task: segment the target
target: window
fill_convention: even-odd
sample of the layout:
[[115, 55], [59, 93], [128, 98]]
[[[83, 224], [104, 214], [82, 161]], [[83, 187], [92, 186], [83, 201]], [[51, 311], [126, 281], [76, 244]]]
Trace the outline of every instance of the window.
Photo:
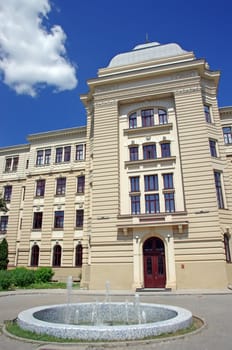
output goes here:
[[74, 159], [79, 160], [84, 160], [85, 158], [85, 145], [83, 144], [78, 144], [80, 145], [76, 145], [76, 158]]
[[0, 221], [0, 233], [6, 233], [8, 224], [8, 216], [1, 216]]
[[165, 110], [161, 109], [159, 109], [158, 112], [159, 124], [166, 124], [168, 123], [168, 119], [167, 112]]
[[145, 175], [144, 178], [145, 191], [151, 191], [158, 190], [158, 176], [156, 175]]
[[137, 177], [131, 177], [130, 180], [130, 188], [131, 192], [138, 192], [140, 191], [139, 180], [139, 176], [135, 176]]
[[131, 210], [132, 214], [140, 214], [140, 196], [131, 196]]
[[61, 261], [62, 249], [60, 245], [58, 244], [56, 244], [53, 249], [53, 266], [61, 266]]
[[136, 128], [137, 126], [137, 115], [138, 114], [134, 113], [130, 115], [129, 118], [129, 128]]
[[33, 229], [40, 229], [42, 228], [43, 212], [34, 212], [33, 223]]
[[82, 266], [82, 253], [83, 249], [81, 244], [79, 244], [76, 246], [75, 255], [75, 266], [80, 267]]
[[64, 147], [64, 162], [69, 162], [71, 158], [71, 146], [68, 146]]
[[84, 211], [85, 210], [79, 209], [81, 210], [76, 210], [76, 227], [82, 228], [83, 227]]
[[31, 266], [38, 266], [39, 262], [39, 250], [40, 250], [38, 245], [36, 244], [35, 243], [32, 247], [31, 252]]
[[77, 193], [84, 193], [85, 189], [85, 176], [78, 176], [77, 179]]
[[45, 162], [43, 163], [47, 164], [45, 165], [50, 164], [51, 160], [51, 149], [46, 149], [45, 152]]
[[214, 171], [214, 173], [215, 185], [217, 198], [218, 208], [223, 209], [224, 207], [223, 193], [221, 177], [221, 173], [218, 171]]
[[217, 157], [217, 148], [216, 141], [211, 139], [209, 141], [210, 153], [212, 157]]
[[5, 167], [5, 172], [13, 172], [17, 171], [19, 158], [18, 156], [16, 157], [14, 157], [6, 158]]
[[207, 123], [211, 123], [212, 122], [210, 108], [208, 105], [204, 105], [204, 107], [205, 119]]
[[56, 156], [55, 161], [56, 163], [60, 163], [62, 162], [63, 152], [63, 148], [61, 147], [57, 148], [56, 149]]
[[144, 145], [143, 148], [143, 156], [144, 160], [153, 159], [157, 158], [156, 157], [156, 145], [154, 144], [150, 144], [148, 145]]
[[150, 213], [148, 214], [154, 213], [158, 213], [160, 212], [159, 199], [159, 194], [151, 194], [149, 195], [145, 195], [145, 201], [146, 213]]
[[147, 110], [143, 110], [141, 111], [142, 123], [142, 127], [146, 127], [153, 126], [154, 124], [154, 114], [153, 109], [145, 109]]
[[229, 238], [228, 234], [224, 234], [224, 244], [225, 250], [226, 262], [231, 263], [231, 256], [230, 249]]
[[46, 163], [46, 165], [50, 164], [51, 160], [51, 149], [44, 149], [46, 150], [42, 149], [44, 150], [39, 150], [37, 151], [36, 164], [38, 166], [45, 165]]
[[172, 189], [174, 188], [173, 181], [173, 174], [171, 173], [167, 174], [163, 174], [163, 185], [164, 189]]
[[130, 157], [130, 161], [134, 161], [138, 160], [138, 146], [133, 146], [135, 147], [130, 147], [129, 150]]
[[59, 177], [61, 178], [57, 178], [56, 181], [56, 195], [64, 195], [66, 190], [66, 178], [64, 177]]
[[166, 193], [164, 194], [165, 206], [165, 211], [168, 212], [175, 212], [175, 205], [174, 198], [174, 194], [173, 192], [171, 193]]
[[36, 189], [35, 196], [39, 197], [43, 197], [45, 193], [45, 180], [43, 179], [39, 179], [41, 180], [37, 180], [36, 183]]
[[10, 185], [8, 185], [4, 187], [4, 195], [3, 197], [6, 202], [10, 202], [12, 193], [12, 186]]
[[64, 226], [64, 211], [55, 211], [54, 216], [54, 228], [63, 228]]
[[169, 157], [171, 156], [170, 145], [170, 143], [161, 143], [161, 156], [162, 158]]
[[232, 142], [232, 134], [231, 127], [223, 127], [223, 131], [224, 139], [225, 144], [231, 144]]

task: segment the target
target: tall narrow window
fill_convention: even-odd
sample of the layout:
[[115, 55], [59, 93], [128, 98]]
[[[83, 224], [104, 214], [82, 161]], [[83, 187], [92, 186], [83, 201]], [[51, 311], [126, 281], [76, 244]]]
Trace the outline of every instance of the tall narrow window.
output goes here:
[[78, 160], [84, 160], [85, 158], [85, 148], [84, 144], [78, 144], [80, 145], [76, 145], [76, 155], [75, 159]]
[[171, 155], [170, 147], [170, 143], [161, 143], [161, 157], [163, 158], [170, 157]]
[[71, 158], [71, 146], [68, 146], [64, 147], [64, 162], [69, 162]]
[[171, 173], [167, 173], [169, 174], [163, 174], [163, 185], [164, 189], [172, 189], [174, 188], [173, 179], [173, 174]]
[[33, 223], [33, 229], [40, 229], [42, 228], [43, 212], [34, 212]]
[[137, 161], [138, 159], [138, 146], [133, 146], [135, 147], [130, 147], [129, 150], [130, 157], [130, 161]]
[[80, 209], [78, 210], [76, 210], [76, 227], [78, 228], [82, 227], [81, 228], [83, 227], [84, 211], [85, 210]]
[[210, 151], [211, 157], [217, 157], [217, 145], [215, 140], [210, 139], [209, 142]]
[[54, 216], [54, 228], [63, 228], [64, 226], [64, 211], [55, 211]]
[[37, 166], [42, 165], [43, 165], [43, 157], [44, 153], [43, 150], [39, 150], [37, 151], [36, 164]]
[[168, 118], [166, 110], [160, 109], [158, 110], [159, 124], [167, 124], [168, 122]]
[[130, 178], [130, 182], [131, 192], [138, 192], [140, 191], [139, 180], [139, 176], [135, 176], [137, 177], [132, 177]]
[[37, 180], [36, 183], [36, 189], [35, 196], [39, 197], [43, 197], [45, 193], [45, 179], [39, 179], [41, 180]]
[[154, 191], [158, 190], [158, 175], [145, 175], [144, 178], [145, 191]]
[[8, 220], [8, 216], [1, 216], [0, 219], [0, 233], [5, 233], [7, 232]]
[[130, 115], [129, 118], [129, 128], [136, 128], [137, 126], [137, 115], [138, 114], [134, 113]]
[[230, 249], [229, 238], [228, 234], [224, 234], [224, 244], [225, 250], [226, 262], [230, 263], [231, 261], [231, 254]]
[[3, 197], [6, 202], [10, 202], [11, 200], [12, 190], [12, 186], [10, 185], [8, 185], [4, 187], [4, 195]]
[[156, 145], [154, 144], [150, 144], [148, 145], [144, 145], [143, 148], [143, 156], [144, 160], [153, 159], [157, 158], [156, 157]]
[[154, 113], [153, 109], [145, 109], [147, 110], [143, 110], [141, 111], [142, 123], [142, 127], [146, 127], [153, 126], [154, 124]]
[[83, 252], [82, 246], [83, 245], [79, 244], [76, 246], [75, 255], [75, 266], [80, 267], [82, 266], [82, 250]]
[[208, 105], [204, 105], [204, 107], [205, 119], [207, 123], [211, 123], [212, 121], [211, 115], [210, 108]]
[[61, 178], [57, 178], [56, 181], [56, 195], [64, 195], [66, 191], [66, 178], [64, 177], [59, 177]]
[[51, 160], [51, 149], [46, 149], [45, 152], [45, 159], [44, 163], [46, 164], [50, 164]]
[[146, 213], [150, 213], [148, 214], [154, 213], [158, 213], [160, 212], [159, 199], [159, 194], [151, 194], [149, 195], [145, 195], [145, 201]]
[[164, 194], [165, 206], [165, 211], [168, 212], [175, 212], [175, 208], [174, 193], [172, 192], [170, 193], [166, 193]]
[[40, 250], [38, 245], [36, 244], [32, 246], [31, 253], [31, 266], [38, 266], [39, 262], [39, 250]]
[[223, 131], [224, 139], [225, 144], [231, 144], [232, 142], [232, 131], [230, 126], [226, 126], [228, 127], [223, 127]]
[[215, 186], [216, 190], [217, 199], [218, 207], [219, 209], [223, 209], [224, 207], [223, 191], [222, 187], [221, 174], [219, 171], [214, 171]]
[[53, 249], [53, 266], [61, 266], [61, 261], [62, 249], [60, 245], [58, 244], [56, 244]]
[[134, 196], [134, 195], [132, 196], [131, 197], [131, 210], [132, 214], [140, 214], [140, 196], [136, 196], [138, 195]]
[[63, 148], [61, 147], [57, 148], [56, 149], [56, 155], [55, 162], [58, 163], [62, 162], [63, 154]]
[[85, 176], [78, 176], [77, 179], [77, 193], [84, 193], [85, 189]]

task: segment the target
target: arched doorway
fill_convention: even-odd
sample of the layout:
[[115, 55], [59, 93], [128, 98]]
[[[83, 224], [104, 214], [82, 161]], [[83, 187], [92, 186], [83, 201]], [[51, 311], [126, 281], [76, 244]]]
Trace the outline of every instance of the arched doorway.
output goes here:
[[166, 276], [165, 257], [165, 253], [164, 244], [162, 240], [156, 237], [153, 237], [148, 239], [144, 242], [143, 249], [144, 274], [144, 288], [164, 288], [166, 284]]

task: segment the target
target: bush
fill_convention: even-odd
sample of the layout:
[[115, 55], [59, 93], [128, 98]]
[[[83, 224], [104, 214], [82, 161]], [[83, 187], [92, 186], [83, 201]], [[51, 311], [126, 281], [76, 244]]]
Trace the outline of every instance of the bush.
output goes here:
[[13, 284], [18, 287], [26, 287], [34, 283], [35, 281], [35, 273], [33, 270], [29, 270], [23, 267], [19, 267], [11, 271], [12, 281]]
[[39, 267], [35, 272], [35, 282], [39, 283], [43, 283], [50, 282], [54, 273], [50, 267]]
[[10, 271], [3, 270], [1, 271], [0, 272], [0, 289], [4, 290], [8, 290], [10, 287], [12, 283], [11, 277], [11, 273], [8, 272]]
[[0, 246], [0, 270], [5, 270], [7, 269], [8, 261], [9, 263], [8, 256], [8, 244], [6, 239], [5, 238], [1, 241]]

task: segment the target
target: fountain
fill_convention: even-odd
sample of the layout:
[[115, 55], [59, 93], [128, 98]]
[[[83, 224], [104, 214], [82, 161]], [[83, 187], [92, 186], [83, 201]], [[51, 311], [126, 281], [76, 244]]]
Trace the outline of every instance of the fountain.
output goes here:
[[97, 340], [105, 341], [106, 340], [130, 340], [141, 339], [158, 335], [165, 333], [172, 333], [178, 330], [189, 327], [192, 323], [192, 316], [191, 312], [185, 309], [168, 305], [141, 303], [139, 294], [135, 294], [133, 301], [117, 302], [111, 302], [110, 285], [107, 281], [106, 286], [105, 300], [86, 303], [70, 303], [72, 280], [70, 276], [67, 283], [67, 303], [65, 304], [36, 307], [20, 312], [17, 319], [18, 325], [23, 329], [32, 331], [39, 334], [43, 333], [61, 338], [84, 340], [88, 341]]

